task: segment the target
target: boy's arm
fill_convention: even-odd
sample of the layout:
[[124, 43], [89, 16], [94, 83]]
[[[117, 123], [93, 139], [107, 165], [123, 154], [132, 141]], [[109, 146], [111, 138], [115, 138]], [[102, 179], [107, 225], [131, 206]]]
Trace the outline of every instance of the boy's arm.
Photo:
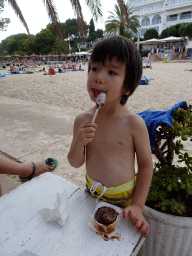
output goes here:
[[150, 187], [153, 174], [153, 167], [152, 156], [149, 137], [148, 131], [146, 126], [145, 123], [141, 117], [139, 117], [140, 121], [139, 119], [137, 125], [133, 131], [133, 137], [136, 154], [137, 158], [138, 170], [136, 182], [136, 186], [134, 196], [132, 203], [138, 205], [143, 210], [149, 190]]
[[68, 154], [68, 160], [71, 166], [78, 168], [82, 166], [84, 164], [85, 160], [85, 146], [92, 141], [94, 136], [97, 125], [95, 123], [89, 122], [84, 123], [84, 118], [80, 115], [75, 119], [73, 131], [73, 140], [71, 145], [70, 150]]
[[127, 217], [128, 214], [134, 223], [136, 228], [143, 234], [148, 235], [149, 231], [149, 226], [144, 217], [142, 213], [150, 187], [153, 173], [153, 166], [151, 150], [150, 145], [149, 136], [146, 125], [142, 118], [138, 116], [138, 117], [133, 119], [132, 126], [133, 141], [136, 153], [138, 166], [138, 171], [137, 175], [136, 184], [133, 200], [131, 206], [125, 208], [124, 213], [124, 217]]

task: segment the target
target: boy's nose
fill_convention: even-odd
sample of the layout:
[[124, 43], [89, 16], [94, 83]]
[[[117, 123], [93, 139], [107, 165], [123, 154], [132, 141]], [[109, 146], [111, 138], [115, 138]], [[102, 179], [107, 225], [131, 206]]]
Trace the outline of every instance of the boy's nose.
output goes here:
[[103, 83], [105, 79], [105, 77], [104, 72], [99, 72], [96, 78], [96, 82], [99, 83]]

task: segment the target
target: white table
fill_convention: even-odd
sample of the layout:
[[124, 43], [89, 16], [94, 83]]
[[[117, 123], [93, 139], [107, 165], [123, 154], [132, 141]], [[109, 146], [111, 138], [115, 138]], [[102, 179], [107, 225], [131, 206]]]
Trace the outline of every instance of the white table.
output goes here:
[[[117, 229], [121, 236], [120, 241], [116, 240], [104, 241], [102, 237], [98, 235], [89, 227], [88, 223], [96, 205], [96, 200], [83, 190], [71, 183], [51, 173], [46, 173], [33, 179], [0, 198], [0, 256], [59, 256], [63, 255], [70, 256], [88, 256], [105, 255], [114, 256], [119, 255], [133, 256], [137, 254], [144, 240], [144, 239], [138, 232], [133, 229], [133, 226], [128, 219], [124, 220], [121, 217]], [[48, 208], [53, 207], [58, 192], [62, 192], [64, 188], [67, 191], [69, 214], [65, 224], [62, 228], [57, 224], [44, 221], [43, 217], [39, 215], [38, 211], [43, 208]]]

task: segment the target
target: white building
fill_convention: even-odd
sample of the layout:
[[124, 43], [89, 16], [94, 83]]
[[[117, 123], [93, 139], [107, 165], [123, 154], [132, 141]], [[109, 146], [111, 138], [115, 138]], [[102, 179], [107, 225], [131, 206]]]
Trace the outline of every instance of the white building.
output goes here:
[[168, 27], [175, 25], [179, 23], [190, 22], [192, 22], [192, 0], [128, 0], [128, 2], [131, 6], [132, 7], [134, 12], [133, 13], [134, 15], [138, 15], [138, 19], [141, 26], [139, 32], [140, 36], [143, 36], [146, 30], [149, 29], [156, 29], [160, 35], [162, 31]]

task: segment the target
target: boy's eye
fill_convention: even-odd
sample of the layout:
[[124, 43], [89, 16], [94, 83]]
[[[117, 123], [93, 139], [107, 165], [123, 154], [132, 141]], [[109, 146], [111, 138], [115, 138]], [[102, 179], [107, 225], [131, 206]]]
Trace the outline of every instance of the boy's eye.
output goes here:
[[97, 68], [96, 67], [92, 67], [91, 70], [95, 72], [96, 70], [97, 72]]
[[111, 70], [110, 72], [109, 70], [109, 74], [112, 75], [116, 75], [116, 73], [115, 72]]

